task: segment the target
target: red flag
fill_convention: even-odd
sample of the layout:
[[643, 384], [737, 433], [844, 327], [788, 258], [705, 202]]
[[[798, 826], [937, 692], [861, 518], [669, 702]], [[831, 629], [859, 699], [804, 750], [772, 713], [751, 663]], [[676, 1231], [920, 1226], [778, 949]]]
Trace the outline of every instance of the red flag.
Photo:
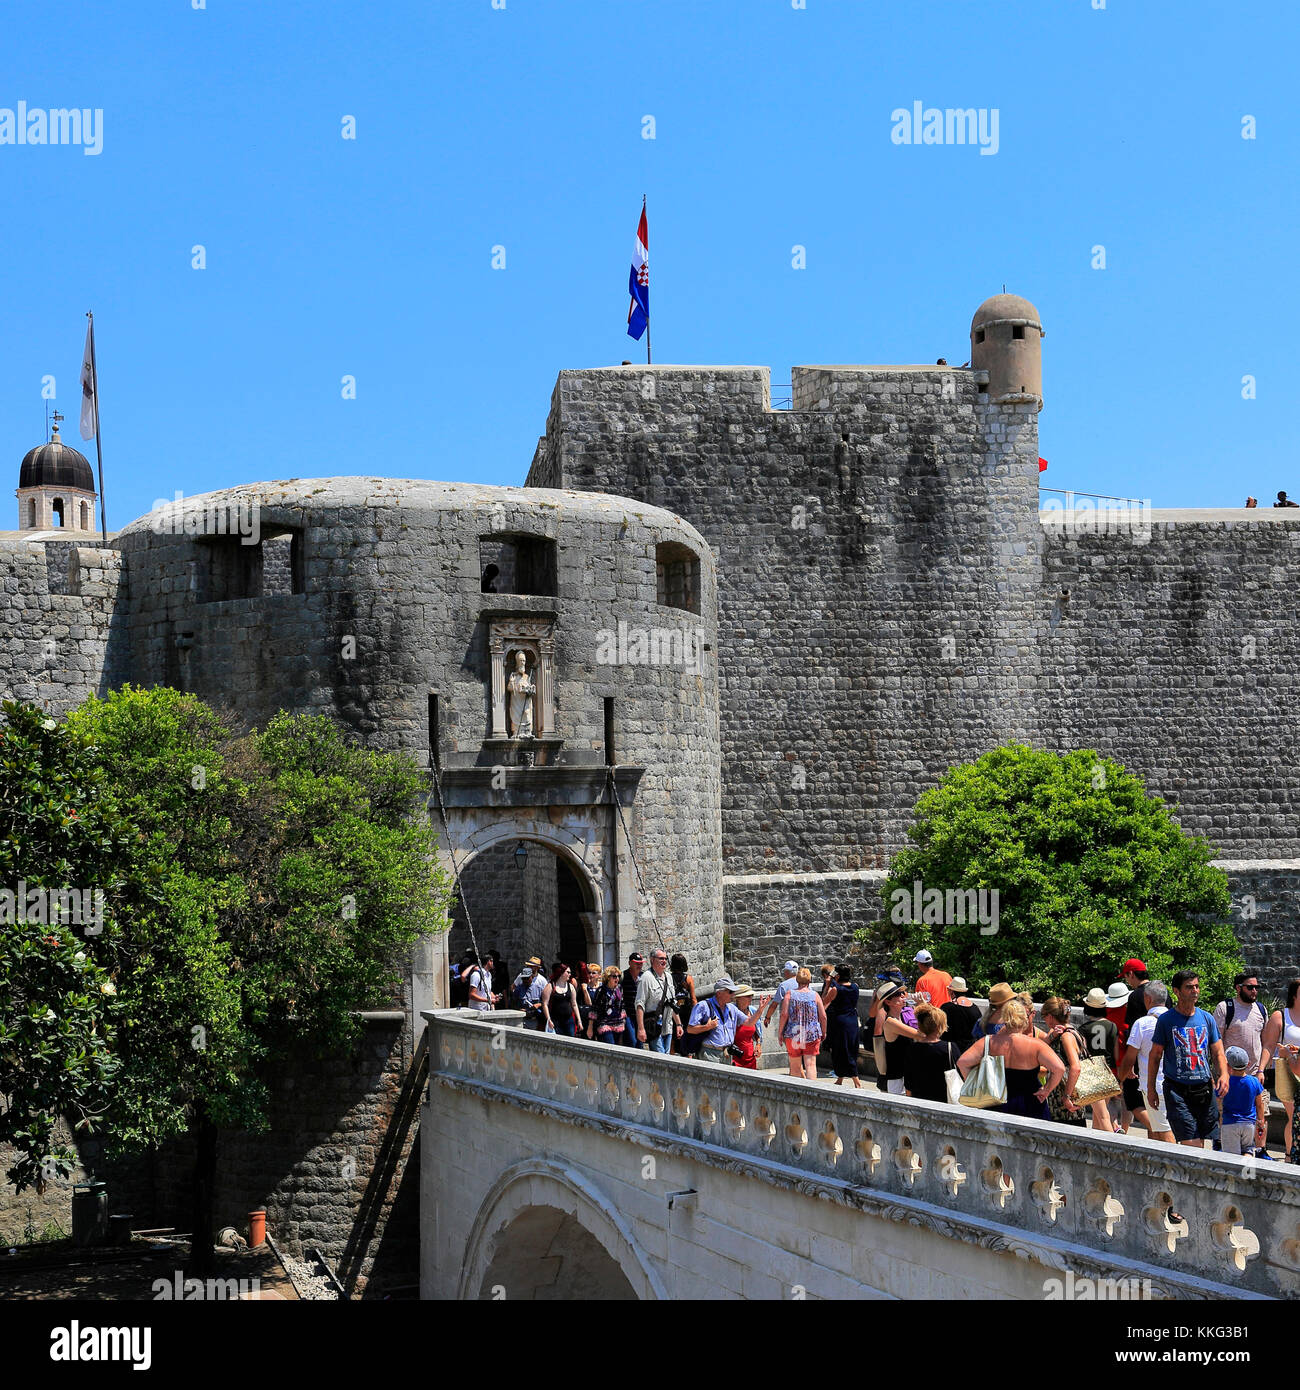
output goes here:
[[1039, 471], [1040, 473], [1047, 470], [1048, 462], [1040, 456], [1038, 459]]

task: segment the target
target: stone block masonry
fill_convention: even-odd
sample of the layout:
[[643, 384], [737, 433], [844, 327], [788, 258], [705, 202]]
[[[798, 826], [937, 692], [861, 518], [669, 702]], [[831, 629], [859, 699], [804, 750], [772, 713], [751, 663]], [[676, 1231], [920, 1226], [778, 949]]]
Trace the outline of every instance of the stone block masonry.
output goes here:
[[[387, 1289], [412, 1283], [417, 1262], [419, 1162], [415, 1118], [424, 1079], [423, 1052], [412, 1055], [412, 1028], [392, 1021], [369, 1021], [356, 1048], [325, 1059], [298, 1058], [274, 1079], [266, 1134], [220, 1133], [215, 1202], [218, 1227], [232, 1225], [247, 1236], [248, 1212], [265, 1208], [269, 1232], [283, 1249], [299, 1254], [306, 1246], [320, 1247], [353, 1298], [382, 1297]], [[0, 1182], [0, 1241], [20, 1243], [29, 1222], [39, 1235], [50, 1222], [71, 1234], [72, 1184], [92, 1176], [106, 1181], [111, 1212], [131, 1213], [135, 1229], [190, 1228], [193, 1146], [187, 1141], [171, 1142], [154, 1151], [106, 1162], [96, 1142], [79, 1140], [82, 1162], [68, 1179], [55, 1179], [40, 1196], [31, 1188], [20, 1194]], [[0, 1164], [9, 1167], [12, 1151], [0, 1145]]]
[[[1033, 739], [1042, 536], [1037, 517], [1037, 412], [1032, 404], [990, 405], [978, 374], [944, 368], [798, 368], [793, 373], [795, 411], [770, 411], [767, 369], [657, 367], [561, 373], [529, 482], [620, 492], [678, 512], [702, 532], [717, 555], [726, 922], [733, 966], [761, 985], [785, 957], [837, 958], [876, 911], [863, 885], [836, 876], [883, 869], [899, 847], [916, 797], [950, 767], [1010, 738]], [[823, 875], [816, 886], [797, 876]]]
[[1041, 679], [1036, 695], [1041, 736], [1048, 746], [1097, 748], [1143, 778], [1151, 791], [1171, 802], [1184, 828], [1205, 836], [1226, 859], [1289, 859], [1300, 853], [1300, 767], [1287, 751], [1300, 658], [1300, 524], [1286, 512], [1244, 511], [1203, 519], [1195, 513], [1149, 511], [1149, 534], [1091, 533], [1083, 526], [1045, 525], [1039, 632]]
[[[893, 964], [910, 971], [909, 963], [858, 943], [855, 936], [882, 918], [881, 890], [886, 870], [820, 874], [725, 876], [723, 882], [728, 970], [736, 980], [752, 983], [757, 990], [770, 989], [781, 977], [781, 964], [792, 958], [816, 972], [821, 963], [850, 963], [864, 989], [875, 972]], [[1258, 970], [1264, 993], [1284, 1000], [1288, 981], [1300, 976], [1300, 860], [1252, 861], [1222, 860], [1215, 863], [1227, 873], [1232, 904], [1231, 917], [1246, 968]]]
[[4, 697], [28, 700], [61, 715], [92, 693], [101, 693], [127, 679], [124, 570], [118, 551], [59, 541], [42, 543], [8, 537], [0, 540], [0, 666], [0, 692]]
[[[389, 1289], [411, 1284], [417, 1260], [419, 1156], [415, 1146], [417, 1111], [425, 1073], [421, 1044], [413, 1054], [411, 1025], [380, 1019], [368, 1022], [355, 1048], [326, 1058], [298, 1057], [274, 1078], [266, 1133], [220, 1132], [215, 1203], [218, 1227], [232, 1225], [246, 1234], [248, 1211], [266, 1209], [268, 1230], [281, 1248], [298, 1256], [310, 1245], [320, 1248], [352, 1298], [379, 1298]], [[193, 1146], [177, 1140], [142, 1158], [128, 1158], [98, 1170], [108, 1183], [115, 1211], [127, 1200], [139, 1229], [172, 1225], [189, 1230]]]
[[[553, 855], [534, 845], [522, 872], [515, 864], [516, 843], [507, 842], [485, 852], [462, 869], [463, 898], [468, 900], [469, 912], [480, 954], [495, 947], [502, 952], [514, 977], [525, 959], [534, 954], [541, 956], [546, 970], [560, 957], [561, 941], [557, 893], [557, 861]], [[448, 943], [448, 954], [453, 960], [472, 946], [462, 903], [457, 903]], [[508, 995], [510, 980], [494, 976], [494, 990]]]
[[718, 556], [725, 863], [728, 874], [879, 869], [902, 843], [907, 814], [920, 792], [950, 766], [1012, 736], [1032, 736], [1038, 565], [1036, 412], [1030, 405], [989, 406], [973, 374], [944, 368], [796, 368], [795, 401], [827, 401], [826, 408], [771, 412], [766, 369], [657, 367], [562, 372], [531, 482], [614, 491], [675, 511], [701, 530]]
[[723, 879], [724, 913], [731, 948], [726, 961], [734, 979], [753, 983], [756, 990], [770, 989], [781, 977], [781, 965], [790, 958], [811, 969], [816, 980], [821, 963], [852, 964], [865, 988], [864, 971], [871, 974], [889, 962], [871, 953], [863, 955], [854, 934], [878, 918], [883, 869], [824, 874], [728, 876]]

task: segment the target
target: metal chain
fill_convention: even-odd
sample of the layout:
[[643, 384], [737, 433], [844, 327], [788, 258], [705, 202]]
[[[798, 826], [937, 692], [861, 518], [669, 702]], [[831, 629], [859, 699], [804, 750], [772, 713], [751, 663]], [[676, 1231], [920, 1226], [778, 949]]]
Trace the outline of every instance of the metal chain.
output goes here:
[[[621, 801], [618, 795], [615, 778], [615, 766], [610, 766], [608, 773], [609, 786], [632, 862], [639, 896], [650, 905], [650, 915], [655, 934], [661, 947], [667, 956], [668, 949], [659, 927], [654, 909], [654, 898], [645, 891], [635, 850], [624, 816]], [[612, 856], [615, 862], [615, 872], [617, 872], [616, 856], [616, 847], [612, 847], [615, 851]]]
[[[440, 814], [446, 837], [446, 844], [453, 871], [453, 878], [471, 940], [471, 946], [474, 954], [477, 959], [481, 974], [485, 972], [484, 964], [477, 942], [467, 901], [463, 891], [463, 887], [452, 835], [443, 797], [439, 767], [431, 757], [430, 761]], [[490, 1000], [491, 990], [484, 988]]]

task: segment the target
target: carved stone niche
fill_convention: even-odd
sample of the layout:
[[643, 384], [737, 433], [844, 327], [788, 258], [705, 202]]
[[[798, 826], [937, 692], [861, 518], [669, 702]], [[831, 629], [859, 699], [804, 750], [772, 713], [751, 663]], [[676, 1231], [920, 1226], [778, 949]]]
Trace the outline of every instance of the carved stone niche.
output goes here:
[[555, 679], [554, 619], [531, 617], [498, 617], [489, 622], [489, 648], [491, 668], [491, 739], [508, 739], [516, 736], [507, 719], [507, 683], [515, 664], [515, 653], [522, 651], [527, 659], [527, 669], [535, 687], [532, 697], [532, 736], [536, 738], [555, 735], [554, 691]]

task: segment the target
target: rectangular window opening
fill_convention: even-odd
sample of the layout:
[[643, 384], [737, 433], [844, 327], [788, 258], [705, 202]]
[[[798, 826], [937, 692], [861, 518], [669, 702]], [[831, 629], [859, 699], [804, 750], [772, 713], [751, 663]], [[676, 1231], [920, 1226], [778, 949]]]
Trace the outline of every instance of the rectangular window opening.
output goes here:
[[700, 613], [700, 579], [699, 558], [688, 547], [676, 542], [667, 542], [656, 546], [656, 600], [659, 605], [676, 608], [695, 614]]
[[305, 593], [305, 570], [300, 532], [285, 529], [263, 531], [257, 544], [245, 544], [246, 537], [237, 532], [197, 537], [197, 546], [199, 602], [216, 602], [273, 596], [284, 596]]
[[546, 537], [523, 535], [498, 535], [480, 538], [480, 585], [482, 593], [552, 596], [557, 595], [557, 571], [556, 542]]

